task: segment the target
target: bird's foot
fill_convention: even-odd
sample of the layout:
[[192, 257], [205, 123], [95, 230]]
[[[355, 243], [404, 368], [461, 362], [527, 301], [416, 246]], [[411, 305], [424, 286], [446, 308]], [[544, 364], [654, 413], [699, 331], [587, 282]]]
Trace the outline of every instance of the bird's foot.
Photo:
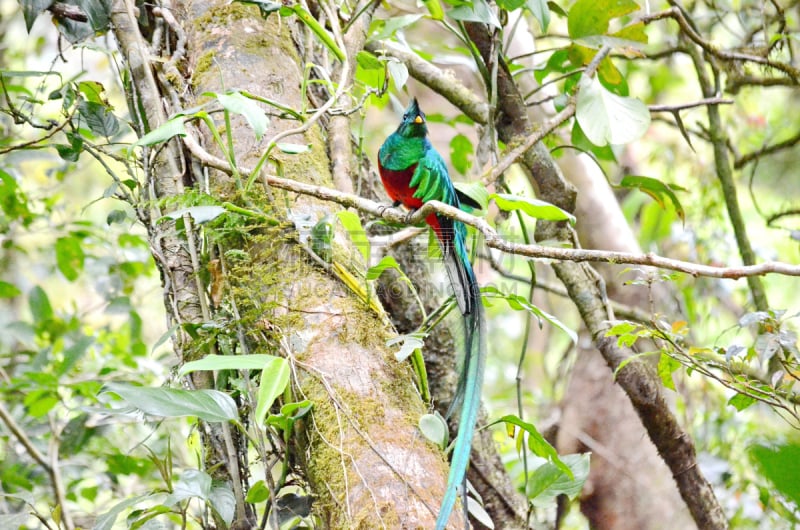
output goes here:
[[411, 220], [418, 210], [419, 209], [415, 208], [409, 211], [406, 215], [404, 220], [405, 224], [411, 224]]

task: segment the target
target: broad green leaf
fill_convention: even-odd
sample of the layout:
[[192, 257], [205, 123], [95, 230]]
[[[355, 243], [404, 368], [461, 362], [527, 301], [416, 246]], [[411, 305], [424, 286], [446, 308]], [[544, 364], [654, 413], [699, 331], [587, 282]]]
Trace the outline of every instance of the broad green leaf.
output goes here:
[[448, 431], [447, 426], [441, 416], [433, 414], [425, 414], [420, 417], [419, 424], [419, 428], [425, 437], [442, 448], [446, 448], [448, 441]]
[[181, 219], [185, 214], [189, 214], [196, 223], [201, 224], [208, 222], [216, 218], [220, 215], [226, 212], [224, 207], [213, 205], [208, 205], [204, 206], [195, 206], [181, 209], [165, 214], [165, 217], [173, 219]]
[[423, 14], [410, 14], [401, 16], [394, 17], [384, 20], [378, 20], [373, 25], [377, 32], [369, 39], [374, 40], [381, 40], [393, 37], [396, 32], [401, 29], [411, 25], [421, 18], [422, 18]]
[[211, 491], [212, 483], [212, 477], [203, 471], [194, 469], [186, 469], [178, 480], [174, 483], [172, 491], [164, 502], [165, 506], [172, 506], [187, 499], [196, 498], [207, 500]]
[[546, 33], [550, 20], [550, 9], [547, 0], [528, 0], [525, 5], [526, 9], [534, 16], [538, 22], [543, 33]]
[[235, 497], [231, 489], [228, 485], [221, 485], [217, 486], [213, 486], [210, 491], [208, 497], [208, 502], [211, 507], [224, 522], [228, 525], [232, 522], [235, 515], [236, 503]]
[[356, 79], [363, 84], [376, 89], [382, 88], [385, 82], [386, 68], [385, 63], [369, 52], [361, 50], [357, 55], [357, 62]]
[[408, 68], [405, 63], [394, 60], [389, 60], [386, 64], [391, 78], [394, 82], [397, 89], [401, 89], [405, 86], [409, 76]]
[[536, 455], [549, 461], [570, 478], [573, 478], [572, 472], [568, 466], [560, 459], [558, 453], [552, 446], [539, 432], [533, 424], [524, 421], [514, 415], [506, 415], [491, 424], [504, 423], [510, 424], [519, 427], [528, 434], [527, 440], [529, 449]]
[[741, 393], [737, 393], [728, 400], [728, 405], [731, 405], [739, 411], [741, 411], [747, 408], [756, 403], [756, 399], [750, 396]]
[[185, 363], [180, 369], [178, 373], [178, 378], [192, 372], [202, 370], [261, 370], [270, 362], [278, 357], [266, 354], [232, 355], [214, 355], [212, 354], [198, 360]]
[[616, 145], [629, 143], [641, 137], [648, 129], [650, 122], [650, 115], [647, 106], [638, 99], [618, 96], [605, 89], [597, 78], [587, 78], [583, 76], [579, 84], [579, 92], [577, 98], [576, 117], [587, 138], [596, 145], [601, 146], [608, 144]]
[[327, 263], [331, 263], [333, 256], [333, 227], [331, 215], [326, 215], [313, 226], [310, 232], [311, 247], [314, 253], [323, 261]]
[[490, 530], [494, 530], [495, 526], [489, 515], [482, 504], [477, 500], [471, 496], [467, 495], [466, 499], [468, 510], [470, 517], [476, 519], [482, 525]]
[[496, 5], [501, 8], [508, 11], [512, 11], [517, 9], [523, 6], [526, 2], [526, 0], [497, 0]]
[[245, 500], [248, 504], [255, 504], [266, 501], [269, 497], [270, 493], [268, 488], [263, 480], [259, 480], [248, 489]]
[[85, 121], [90, 130], [96, 135], [108, 138], [112, 137], [119, 131], [120, 125], [118, 120], [108, 107], [102, 104], [84, 100], [78, 104], [78, 111], [80, 115]]
[[258, 392], [255, 414], [258, 425], [263, 425], [265, 417], [275, 401], [284, 391], [289, 382], [290, 370], [288, 362], [284, 358], [274, 357], [264, 366], [261, 376], [260, 384]]
[[356, 213], [348, 210], [341, 210], [336, 214], [342, 225], [348, 233], [353, 244], [361, 254], [365, 262], [369, 262], [370, 246], [369, 241], [360, 219]]
[[465, 3], [454, 8], [447, 12], [447, 15], [455, 20], [474, 22], [479, 22], [500, 29], [501, 25], [499, 21], [491, 8], [485, 0], [472, 0], [471, 5]]
[[474, 147], [468, 137], [462, 134], [457, 134], [452, 139], [450, 143], [451, 158], [451, 162], [456, 170], [463, 175], [466, 175], [472, 165], [471, 157], [474, 153]]
[[534, 218], [552, 221], [569, 221], [573, 226], [577, 220], [573, 215], [550, 203], [536, 199], [521, 197], [509, 194], [501, 193], [502, 194], [494, 193], [489, 196], [501, 210], [508, 211], [521, 211]]
[[265, 112], [255, 101], [244, 96], [238, 92], [232, 92], [224, 94], [207, 93], [203, 95], [215, 96], [225, 109], [231, 112], [243, 115], [255, 133], [257, 139], [261, 138], [265, 132], [269, 122], [268, 118]]
[[403, 272], [399, 265], [393, 256], [387, 255], [382, 258], [379, 263], [369, 268], [366, 274], [366, 279], [370, 281], [378, 279], [385, 270], [390, 269], [394, 269], [403, 276], [404, 276]]
[[547, 506], [553, 503], [558, 495], [565, 495], [572, 501], [580, 492], [588, 476], [589, 471], [590, 455], [586, 454], [572, 454], [563, 456], [562, 460], [570, 470], [568, 474], [550, 462], [545, 463], [534, 471], [530, 476], [526, 485], [526, 495], [538, 506]]
[[140, 146], [148, 146], [161, 143], [175, 136], [186, 136], [187, 134], [184, 124], [184, 115], [179, 115], [170, 119], [159, 127], [147, 133], [136, 141], [131, 147]]
[[21, 294], [21, 291], [13, 284], [4, 281], [0, 281], [0, 298], [12, 298]]
[[681, 221], [685, 221], [685, 212], [677, 196], [669, 185], [664, 183], [657, 179], [644, 176], [636, 176], [628, 175], [621, 180], [619, 187], [631, 189], [637, 189], [651, 196], [662, 208], [666, 208], [666, 203], [665, 198], [669, 199]]
[[[488, 209], [489, 193], [485, 186], [479, 182], [468, 182], [470, 183], [455, 181], [453, 184], [459, 194], [465, 195], [473, 200], [480, 205], [480, 209], [484, 211]], [[464, 203], [463, 198], [461, 198], [461, 209], [468, 211], [473, 210], [468, 205]]]
[[39, 286], [34, 286], [30, 291], [28, 296], [29, 306], [31, 312], [35, 323], [40, 324], [53, 318], [53, 310], [46, 292]]
[[104, 94], [105, 90], [104, 86], [100, 83], [96, 81], [82, 81], [77, 84], [78, 91], [89, 101], [103, 105], [108, 105], [108, 102]]
[[569, 10], [568, 21], [568, 35], [573, 39], [596, 35], [604, 35], [608, 32], [609, 20], [631, 13], [639, 9], [638, 4], [632, 0], [577, 0]]
[[69, 282], [75, 281], [83, 270], [85, 255], [81, 244], [82, 240], [78, 237], [71, 235], [58, 238], [55, 243], [56, 261], [59, 270]]
[[764, 476], [772, 482], [778, 491], [797, 506], [800, 506], [800, 482], [798, 478], [800, 474], [800, 447], [796, 444], [787, 444], [771, 447], [756, 444], [749, 449], [750, 456], [759, 466]]
[[130, 405], [150, 415], [169, 417], [175, 417], [194, 416], [209, 422], [218, 422], [235, 420], [239, 417], [236, 405], [232, 398], [227, 394], [214, 390], [186, 390], [166, 388], [154, 388], [137, 386], [121, 383], [108, 383], [103, 387], [103, 392], [112, 392], [118, 395]]
[[657, 370], [658, 374], [661, 379], [662, 383], [665, 387], [675, 391], [676, 389], [672, 375], [681, 366], [680, 362], [676, 360], [669, 355], [662, 353], [659, 358]]

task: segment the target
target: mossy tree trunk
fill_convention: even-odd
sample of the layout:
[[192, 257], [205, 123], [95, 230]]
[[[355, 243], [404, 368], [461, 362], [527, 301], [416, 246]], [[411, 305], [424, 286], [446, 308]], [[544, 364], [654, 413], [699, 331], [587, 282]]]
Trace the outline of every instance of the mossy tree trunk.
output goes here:
[[[316, 512], [330, 528], [392, 527], [431, 528], [445, 487], [447, 467], [441, 451], [421, 436], [416, 423], [425, 410], [407, 364], [397, 362], [385, 342], [393, 333], [386, 315], [368, 306], [314, 258], [297, 226], [316, 223], [340, 207], [308, 197], [273, 189], [257, 178], [248, 193], [228, 174], [210, 169], [196, 155], [199, 148], [219, 157], [220, 152], [208, 128], [190, 125], [188, 137], [149, 153], [154, 207], [159, 215], [184, 206], [187, 196], [210, 196], [216, 204], [228, 202], [259, 213], [258, 219], [275, 220], [228, 229], [200, 229], [185, 215], [182, 220], [156, 223], [156, 215], [150, 216], [151, 243], [164, 280], [166, 308], [178, 327], [174, 346], [184, 362], [211, 353], [272, 353], [289, 359], [292, 373], [292, 398], [312, 400], [314, 407], [290, 441], [289, 471], [308, 480]], [[305, 39], [293, 21], [273, 15], [262, 19], [256, 7], [204, 0], [175, 3], [169, 13], [159, 12], [150, 17], [166, 35], [166, 57], [155, 57], [127, 5], [118, 1], [114, 10], [116, 33], [131, 71], [144, 133], [164, 123], [167, 116], [209, 101], [208, 92], [247, 91], [296, 109], [307, 107], [302, 89], [305, 61], [295, 43]], [[257, 139], [243, 116], [233, 115], [228, 123], [220, 111], [211, 115], [222, 138], [230, 133], [237, 166], [254, 168], [272, 138], [296, 128], [282, 140], [311, 147], [303, 154], [275, 154], [264, 169], [301, 182], [332, 187], [333, 181], [327, 136], [319, 123], [303, 123], [265, 106], [271, 120], [261, 139]], [[204, 426], [205, 464], [216, 479], [230, 484], [237, 498], [235, 528], [256, 523], [244, 499], [250, 484], [265, 477], [250, 476], [255, 467], [248, 464], [246, 440], [230, 427], [215, 424]], [[334, 237], [334, 256], [357, 256], [340, 233]], [[208, 375], [187, 382], [195, 388], [212, 388], [221, 383]], [[331, 153], [341, 166], [341, 152]]]

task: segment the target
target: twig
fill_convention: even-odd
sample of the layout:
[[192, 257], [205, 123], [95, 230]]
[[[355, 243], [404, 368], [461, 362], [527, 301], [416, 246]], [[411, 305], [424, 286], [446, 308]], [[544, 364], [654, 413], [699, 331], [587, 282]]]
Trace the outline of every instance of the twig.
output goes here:
[[[731, 267], [720, 267], [700, 264], [658, 256], [654, 253], [640, 254], [601, 250], [550, 247], [534, 244], [518, 244], [501, 237], [486, 220], [440, 202], [432, 200], [410, 215], [405, 212], [365, 198], [333, 189], [304, 183], [267, 174], [262, 174], [265, 183], [273, 187], [337, 203], [397, 223], [416, 224], [422, 222], [429, 213], [441, 214], [477, 228], [483, 234], [487, 246], [512, 254], [534, 258], [586, 262], [600, 262], [649, 266], [686, 273], [696, 277], [702, 276], [715, 278], [736, 279], [773, 273], [791, 276], [800, 276], [800, 266], [771, 261], [749, 266]], [[225, 161], [206, 151], [188, 134], [183, 140], [192, 154], [205, 164], [215, 169], [231, 174], [231, 169]], [[239, 167], [240, 175], [250, 175], [248, 168]]]

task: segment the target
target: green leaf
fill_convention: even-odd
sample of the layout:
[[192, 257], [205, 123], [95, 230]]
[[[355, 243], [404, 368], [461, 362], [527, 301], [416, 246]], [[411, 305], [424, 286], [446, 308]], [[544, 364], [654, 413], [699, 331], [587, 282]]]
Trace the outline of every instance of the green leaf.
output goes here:
[[255, 414], [257, 424], [263, 426], [265, 417], [275, 401], [284, 391], [289, 382], [290, 370], [288, 362], [284, 358], [274, 357], [263, 368], [257, 399]]
[[245, 500], [248, 504], [255, 504], [266, 501], [269, 497], [270, 493], [268, 488], [263, 480], [259, 480], [248, 489]]
[[569, 469], [569, 474], [549, 462], [537, 468], [528, 479], [526, 486], [526, 495], [538, 506], [547, 506], [553, 503], [558, 495], [565, 495], [572, 501], [580, 492], [589, 474], [590, 453], [583, 454], [572, 454], [563, 456], [562, 460]]
[[499, 209], [506, 211], [521, 211], [534, 218], [552, 221], [569, 221], [573, 226], [577, 220], [573, 215], [550, 203], [536, 199], [521, 197], [509, 194], [503, 194], [493, 193], [488, 197], [494, 200]]
[[354, 212], [347, 210], [341, 210], [336, 214], [342, 225], [348, 233], [353, 244], [361, 254], [365, 262], [369, 262], [370, 246], [369, 241], [359, 216]]
[[206, 370], [261, 370], [274, 359], [279, 358], [274, 356], [266, 354], [232, 355], [218, 355], [212, 354], [198, 360], [185, 363], [180, 369], [178, 373], [178, 377], [182, 377], [187, 374], [195, 371]]
[[545, 459], [554, 464], [556, 468], [560, 470], [570, 478], [574, 478], [572, 472], [568, 466], [560, 459], [558, 453], [546, 439], [541, 435], [533, 424], [526, 422], [514, 415], [506, 415], [489, 425], [493, 425], [502, 422], [519, 427], [528, 434], [528, 447], [534, 454]]
[[[455, 181], [453, 184], [458, 194], [467, 196], [478, 204], [481, 210], [487, 210], [488, 207], [489, 195], [487, 188], [480, 182], [463, 182]], [[464, 199], [460, 195], [461, 205], [461, 209], [468, 211], [473, 210], [470, 206], [464, 203]]]
[[370, 281], [378, 279], [385, 270], [390, 269], [394, 269], [404, 277], [404, 273], [394, 257], [390, 255], [387, 255], [382, 258], [379, 263], [369, 268], [366, 273], [366, 279]]
[[0, 298], [12, 298], [17, 296], [21, 294], [21, 291], [13, 284], [4, 281], [0, 281]]
[[658, 374], [664, 386], [674, 391], [676, 390], [672, 375], [681, 365], [679, 361], [676, 360], [669, 355], [662, 353], [660, 356], [657, 369]]
[[634, 98], [617, 96], [603, 87], [597, 78], [588, 78], [583, 76], [580, 81], [577, 99], [576, 118], [587, 138], [596, 145], [601, 146], [608, 144], [616, 145], [629, 143], [641, 137], [648, 129], [650, 122], [650, 115], [647, 106], [639, 100]]
[[181, 219], [185, 214], [189, 214], [196, 223], [201, 224], [208, 222], [216, 218], [227, 211], [224, 207], [213, 205], [208, 205], [204, 206], [196, 206], [184, 208], [167, 213], [164, 217], [175, 219]]
[[159, 127], [149, 132], [137, 140], [131, 147], [140, 146], [148, 146], [161, 143], [175, 136], [186, 136], [187, 134], [184, 124], [184, 115], [179, 115], [170, 119]]
[[369, 40], [382, 40], [393, 37], [397, 31], [413, 24], [424, 16], [421, 14], [409, 14], [401, 16], [394, 17], [384, 20], [378, 20], [373, 25], [373, 31], [376, 31]]
[[765, 477], [770, 480], [781, 494], [792, 501], [796, 506], [800, 506], [800, 482], [798, 478], [800, 474], [800, 446], [793, 444], [786, 444], [772, 447], [761, 445], [755, 445], [749, 448], [750, 456], [758, 465]]
[[666, 203], [665, 198], [669, 200], [675, 209], [676, 213], [681, 220], [685, 222], [685, 212], [677, 196], [669, 185], [664, 183], [657, 179], [644, 176], [635, 176], [627, 175], [621, 181], [618, 187], [630, 189], [637, 189], [651, 196], [662, 208], [666, 209]]
[[609, 20], [631, 13], [639, 9], [638, 4], [632, 0], [579, 0], [570, 8], [568, 18], [568, 33], [573, 40], [589, 36], [604, 35], [608, 32]]
[[215, 96], [221, 104], [227, 111], [240, 114], [245, 118], [255, 133], [257, 139], [261, 139], [269, 123], [268, 117], [265, 112], [255, 101], [244, 96], [238, 92], [230, 92], [225, 94], [206, 93], [203, 95]]
[[386, 64], [390, 77], [394, 81], [396, 89], [401, 89], [405, 86], [409, 76], [408, 68], [405, 63], [394, 60], [389, 60]]
[[550, 20], [550, 11], [547, 0], [528, 0], [525, 5], [526, 9], [534, 16], [538, 22], [543, 33], [546, 33]]
[[172, 491], [163, 504], [166, 506], [172, 506], [187, 499], [196, 498], [207, 500], [211, 491], [212, 483], [212, 477], [203, 471], [194, 469], [186, 469], [178, 480], [174, 483]]
[[55, 244], [56, 260], [58, 268], [67, 280], [71, 282], [75, 281], [83, 270], [85, 257], [81, 243], [83, 242], [79, 237], [73, 236], [65, 236], [57, 239]]
[[208, 495], [208, 503], [217, 515], [228, 525], [232, 522], [235, 515], [236, 503], [235, 497], [231, 489], [228, 485], [220, 485], [212, 487]]
[[102, 104], [84, 100], [78, 104], [78, 112], [85, 121], [89, 128], [94, 134], [108, 138], [112, 137], [118, 132], [120, 127], [118, 119], [108, 107]]
[[39, 286], [34, 286], [30, 291], [28, 296], [29, 306], [31, 312], [35, 323], [40, 324], [53, 319], [53, 310], [46, 292]]
[[463, 134], [457, 134], [452, 139], [450, 143], [451, 157], [451, 162], [456, 170], [463, 175], [466, 175], [472, 164], [471, 157], [474, 153], [474, 147], [468, 137]]
[[385, 82], [386, 67], [385, 63], [369, 52], [361, 50], [357, 55], [357, 64], [356, 79], [365, 85], [377, 89], [382, 88]]
[[526, 0], [497, 0], [496, 5], [502, 9], [509, 11], [513, 11], [525, 5]]
[[310, 233], [311, 247], [314, 253], [327, 263], [331, 262], [333, 258], [333, 227], [331, 215], [326, 215], [312, 227]]
[[420, 417], [419, 424], [419, 428], [425, 437], [442, 448], [446, 448], [448, 441], [448, 432], [447, 425], [443, 419], [437, 414], [425, 414]]
[[478, 22], [492, 26], [498, 29], [501, 29], [501, 24], [488, 4], [485, 0], [473, 0], [471, 4], [466, 3], [458, 6], [447, 12], [447, 15], [455, 20], [463, 21]]
[[733, 406], [736, 410], [741, 411], [747, 408], [757, 402], [755, 398], [741, 393], [737, 393], [728, 400], [727, 404]]
[[166, 388], [154, 388], [137, 386], [121, 383], [107, 383], [101, 391], [115, 393], [130, 405], [150, 415], [169, 417], [175, 417], [194, 416], [209, 422], [235, 421], [239, 417], [236, 405], [232, 398], [225, 393], [214, 390], [186, 390]]

